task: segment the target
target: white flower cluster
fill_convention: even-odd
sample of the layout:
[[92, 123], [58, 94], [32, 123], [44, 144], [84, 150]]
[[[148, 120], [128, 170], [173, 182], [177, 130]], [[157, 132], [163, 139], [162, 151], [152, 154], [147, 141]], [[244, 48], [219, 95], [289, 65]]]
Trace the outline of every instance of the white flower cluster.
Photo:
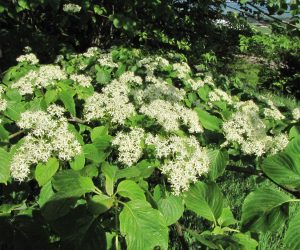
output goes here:
[[18, 181], [22, 181], [27, 178], [31, 166], [40, 162], [46, 162], [52, 156], [56, 156], [61, 160], [69, 160], [81, 153], [81, 145], [76, 139], [73, 133], [68, 130], [68, 124], [61, 114], [62, 110], [61, 107], [54, 105], [55, 106], [50, 106], [48, 110], [56, 116], [53, 116], [46, 112], [42, 111], [27, 111], [21, 114], [21, 118], [17, 125], [21, 128], [29, 131], [27, 136], [25, 136], [24, 141], [13, 156], [10, 168], [12, 177]]
[[2, 96], [3, 92], [4, 94], [4, 89], [0, 84], [0, 112], [5, 110], [7, 107], [7, 102]]
[[201, 79], [193, 80], [195, 79], [190, 78], [185, 81], [191, 86], [191, 88], [195, 91], [199, 89], [199, 88], [204, 86], [205, 82]]
[[214, 102], [222, 101], [227, 103], [230, 105], [232, 105], [233, 104], [232, 97], [222, 90], [217, 88], [216, 87], [213, 91], [209, 92], [208, 96], [209, 100], [209, 105], [212, 105], [213, 101]]
[[86, 52], [82, 54], [84, 56], [89, 58], [98, 55], [96, 54], [100, 52], [100, 49], [97, 47], [91, 47], [89, 48], [88, 48]]
[[188, 190], [190, 183], [197, 181], [197, 177], [202, 175], [208, 172], [209, 166], [209, 159], [207, 153], [204, 148], [201, 147], [197, 140], [194, 136], [187, 137], [171, 136], [168, 138], [161, 138], [156, 135], [148, 134], [144, 142], [148, 145], [153, 145], [155, 149], [156, 156], [165, 162], [161, 166], [161, 171], [168, 176], [168, 179], [172, 187], [172, 190], [175, 195], [179, 195], [183, 191]]
[[89, 87], [93, 85], [91, 85], [92, 79], [90, 76], [87, 76], [83, 74], [72, 74], [70, 77], [70, 79], [79, 84], [80, 86], [85, 87]]
[[154, 71], [162, 67], [165, 67], [171, 64], [169, 62], [168, 60], [164, 58], [159, 56], [153, 57], [149, 56], [151, 57], [146, 57], [143, 59], [139, 61], [138, 60], [137, 66], [140, 67], [144, 67], [146, 70], [146, 74], [149, 76], [154, 76]]
[[19, 80], [12, 84], [12, 88], [18, 89], [18, 90], [21, 95], [32, 94], [33, 94], [36, 89], [40, 89], [45, 88], [50, 85], [54, 85], [57, 81], [67, 79], [67, 76], [65, 72], [58, 66], [50, 65], [43, 65], [37, 70], [33, 70], [29, 71], [26, 75], [20, 78]]
[[72, 13], [76, 13], [80, 12], [81, 8], [82, 7], [76, 4], [68, 3], [69, 4], [64, 4], [63, 7], [63, 11], [65, 12]]
[[236, 143], [240, 145], [242, 150], [245, 154], [252, 155], [260, 156], [264, 154], [269, 152], [274, 153], [277, 149], [281, 149], [285, 147], [288, 140], [279, 140], [278, 138], [284, 138], [279, 136], [277, 139], [267, 135], [265, 130], [266, 128], [258, 113], [259, 109], [257, 105], [252, 101], [247, 101], [245, 102], [238, 102], [236, 105], [237, 111], [228, 121], [223, 123], [223, 128], [227, 142]]
[[174, 86], [171, 84], [169, 84], [162, 79], [161, 78], [157, 78], [153, 76], [146, 76], [146, 82], [149, 83], [144, 90], [140, 89], [135, 92], [134, 95], [135, 100], [140, 104], [147, 103], [158, 99], [162, 99], [170, 102], [175, 103], [179, 102], [183, 100], [186, 94], [186, 93], [183, 89], [179, 89]]
[[99, 59], [97, 61], [101, 64], [99, 65], [104, 66], [112, 68], [118, 68], [118, 64], [113, 61], [112, 54], [110, 53], [103, 53], [99, 55]]
[[143, 81], [141, 77], [139, 76], [137, 76], [133, 73], [135, 72], [128, 71], [126, 72], [125, 72], [119, 77], [119, 81], [123, 84], [134, 83], [138, 85], [142, 85], [143, 83]]
[[25, 61], [29, 63], [35, 65], [33, 64], [37, 64], [39, 63], [39, 59], [37, 58], [35, 54], [31, 53], [23, 55], [22, 55], [17, 58], [16, 61], [19, 62], [25, 62]]
[[285, 133], [284, 133], [273, 137], [271, 144], [269, 145], [270, 149], [270, 154], [275, 154], [281, 151], [286, 147], [289, 142], [288, 135]]
[[191, 73], [191, 69], [187, 63], [183, 62], [179, 63], [177, 63], [173, 64], [173, 69], [178, 72], [177, 73], [178, 78], [183, 79], [184, 79]]
[[140, 112], [147, 115], [152, 118], [154, 118], [167, 132], [179, 130], [181, 124], [185, 125], [189, 127], [189, 133], [196, 133], [203, 132], [203, 129], [199, 122], [198, 116], [196, 112], [181, 105], [177, 103], [172, 103], [161, 99], [153, 100], [150, 104], [146, 104], [141, 107]]
[[137, 162], [141, 157], [143, 152], [142, 149], [141, 145], [142, 139], [143, 139], [145, 134], [143, 129], [139, 128], [133, 128], [129, 133], [121, 132], [118, 133], [112, 142], [112, 145], [114, 145], [118, 147], [119, 154], [118, 155], [118, 161], [128, 166], [131, 166]]
[[85, 119], [89, 121], [94, 120], [100, 118], [109, 118], [113, 123], [118, 124], [124, 124], [125, 120], [136, 113], [134, 106], [130, 101], [128, 97], [128, 94], [130, 90], [128, 86], [117, 80], [113, 80], [110, 84], [103, 88], [102, 93], [95, 92], [92, 96], [87, 99], [84, 110]]
[[271, 118], [275, 120], [281, 120], [285, 119], [285, 117], [278, 109], [271, 100], [268, 100], [267, 102], [270, 108], [265, 108], [264, 110], [264, 114], [266, 118]]
[[292, 115], [295, 121], [296, 119], [296, 121], [300, 120], [300, 108], [296, 108], [292, 110]]

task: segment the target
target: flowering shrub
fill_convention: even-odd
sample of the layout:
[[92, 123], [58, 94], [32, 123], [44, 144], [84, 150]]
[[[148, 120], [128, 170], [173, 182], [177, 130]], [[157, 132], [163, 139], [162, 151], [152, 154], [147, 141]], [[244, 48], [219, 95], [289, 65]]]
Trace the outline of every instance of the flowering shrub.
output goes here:
[[[0, 89], [0, 181], [2, 190], [0, 211], [1, 231], [4, 224], [7, 231], [7, 237], [0, 243], [10, 247], [11, 232], [22, 226], [24, 233], [18, 240], [34, 249], [50, 245], [63, 249], [108, 249], [112, 246], [125, 249], [167, 249], [172, 243], [168, 237], [175, 233], [184, 243], [186, 235], [203, 245], [213, 249], [256, 249], [257, 243], [249, 233], [275, 229], [273, 218], [283, 223], [289, 215], [282, 211], [294, 200], [284, 192], [297, 196], [299, 189], [299, 165], [296, 160], [300, 151], [298, 134], [299, 108], [291, 109], [281, 106], [265, 98], [231, 94], [218, 87], [210, 76], [194, 72], [181, 55], [168, 53], [163, 56], [147, 54], [139, 50], [119, 49], [103, 52], [95, 47], [82, 54], [59, 56], [54, 64], [41, 66], [34, 54], [19, 56], [18, 64], [5, 72]], [[235, 219], [226, 201], [226, 196], [218, 187], [217, 180], [225, 170], [261, 171], [264, 176], [276, 183], [284, 190], [268, 189], [253, 191], [245, 200], [241, 222]], [[198, 232], [179, 223], [189, 209], [208, 223], [210, 231]], [[292, 234], [296, 223], [292, 221], [286, 236], [286, 242], [295, 250], [300, 243]], [[33, 236], [39, 237], [38, 241], [28, 242]]]

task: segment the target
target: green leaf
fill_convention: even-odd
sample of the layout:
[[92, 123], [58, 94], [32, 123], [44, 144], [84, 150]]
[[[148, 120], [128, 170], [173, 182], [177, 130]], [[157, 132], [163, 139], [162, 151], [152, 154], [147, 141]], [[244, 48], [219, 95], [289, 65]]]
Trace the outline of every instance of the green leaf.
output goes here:
[[67, 196], [72, 197], [77, 197], [81, 196], [86, 193], [93, 192], [94, 192], [96, 188], [93, 183], [92, 179], [88, 177], [81, 176], [79, 172], [72, 170], [65, 170], [58, 173], [53, 177], [52, 184], [55, 189], [59, 192], [63, 193]]
[[189, 191], [186, 192], [184, 198], [186, 206], [188, 209], [194, 212], [198, 215], [203, 217], [208, 220], [212, 221], [216, 223], [222, 212], [223, 202], [223, 196], [218, 186], [214, 183], [208, 183], [208, 184], [201, 182], [197, 182], [196, 184], [190, 187]]
[[300, 239], [299, 235], [300, 227], [300, 212], [298, 212], [295, 216], [291, 218], [289, 224], [284, 240], [284, 242], [287, 247], [287, 249], [292, 250], [299, 250], [300, 248]]
[[[295, 138], [290, 141], [284, 151], [288, 154], [294, 159], [296, 164], [298, 163], [298, 160], [300, 160], [300, 136], [296, 136]], [[300, 162], [298, 165], [298, 169], [300, 169]]]
[[89, 213], [85, 206], [81, 205], [73, 209], [66, 215], [51, 223], [51, 225], [54, 229], [59, 235], [61, 239], [60, 243], [62, 249], [87, 250], [95, 250], [97, 249], [102, 250], [106, 249], [106, 243], [105, 234], [103, 229], [101, 220], [95, 216]]
[[141, 200], [135, 200], [125, 203], [122, 211], [119, 216], [120, 222], [120, 228], [121, 234], [125, 236], [127, 247], [128, 250], [135, 250], [139, 249], [148, 250], [153, 250], [155, 246], [159, 246], [163, 249], [168, 249], [168, 228], [165, 223], [165, 220], [158, 210], [153, 209], [150, 204], [145, 201]]
[[157, 203], [158, 209], [162, 214], [164, 217], [166, 221], [167, 226], [171, 225], [178, 221], [183, 214], [184, 210], [184, 205], [182, 200], [180, 197], [172, 195], [168, 196], [169, 197], [159, 199]]
[[21, 113], [22, 113], [26, 110], [25, 105], [25, 103], [12, 101], [8, 101], [7, 103], [7, 107], [3, 114], [7, 115], [10, 118], [15, 121], [18, 121], [20, 118]]
[[108, 135], [108, 130], [106, 126], [101, 126], [93, 128], [93, 130], [91, 132], [91, 138], [92, 142], [93, 142], [99, 137]]
[[85, 163], [85, 157], [84, 153], [79, 154], [81, 155], [76, 155], [73, 160], [69, 162], [72, 169], [76, 171], [81, 170], [83, 167], [84, 169]]
[[197, 107], [195, 110], [197, 113], [200, 121], [204, 128], [213, 131], [221, 131], [221, 128], [222, 120]]
[[110, 209], [113, 205], [114, 201], [114, 199], [110, 197], [103, 194], [101, 195], [96, 195], [91, 198], [88, 202], [88, 208], [91, 213], [97, 215], [99, 215], [105, 212]]
[[7, 152], [4, 149], [0, 148], [0, 183], [6, 184], [10, 177], [10, 167], [11, 155]]
[[60, 99], [63, 103], [66, 108], [71, 114], [71, 115], [76, 116], [75, 102], [73, 98], [73, 94], [72, 92], [67, 90], [64, 90], [59, 93], [59, 95]]
[[50, 181], [44, 185], [41, 189], [39, 196], [38, 203], [40, 207], [43, 207], [48, 201], [49, 200], [53, 197], [54, 193], [54, 191], [53, 191], [51, 182]]
[[118, 169], [117, 173], [116, 174], [116, 179], [127, 178], [127, 179], [132, 178], [139, 177], [141, 173], [139, 169], [134, 166], [131, 167], [122, 169]]
[[85, 157], [86, 158], [95, 162], [96, 163], [100, 163], [104, 161], [106, 157], [106, 154], [103, 152], [99, 151], [95, 145], [93, 144], [87, 144], [83, 146], [83, 149]]
[[105, 8], [95, 4], [93, 7], [94, 11], [94, 13], [98, 15], [102, 15], [105, 11]]
[[108, 195], [113, 195], [114, 188], [114, 184], [116, 180], [116, 175], [118, 168], [116, 166], [107, 164], [104, 164], [102, 167], [102, 171], [105, 177], [105, 188]]
[[290, 190], [297, 191], [295, 190], [300, 190], [300, 164], [295, 164], [295, 162], [292, 158], [291, 156], [284, 152], [271, 156], [265, 159], [261, 166], [262, 169], [265, 174], [270, 178], [280, 185], [284, 186], [285, 187]]
[[97, 72], [96, 77], [96, 81], [101, 84], [106, 84], [111, 80], [111, 76], [110, 72], [107, 71], [103, 69], [99, 69]]
[[80, 172], [83, 176], [92, 177], [90, 178], [97, 177], [99, 173], [97, 164], [88, 164], [90, 165], [86, 165]]
[[242, 210], [242, 230], [248, 230], [254, 232], [263, 232], [277, 230], [280, 225], [288, 218], [288, 204], [287, 204], [290, 200], [289, 196], [275, 189], [266, 188], [262, 188], [250, 193], [246, 198], [243, 205]]
[[144, 192], [138, 184], [131, 180], [125, 180], [121, 182], [120, 182], [117, 188], [117, 193], [122, 196], [128, 198], [132, 200], [140, 199], [141, 200], [146, 200], [144, 193]]
[[223, 208], [222, 213], [218, 220], [218, 224], [223, 227], [224, 227], [238, 223], [237, 222], [237, 220], [235, 220], [231, 210], [229, 207], [225, 207], [227, 208]]
[[59, 167], [59, 163], [57, 159], [55, 158], [50, 158], [47, 162], [46, 164], [40, 163], [36, 166], [35, 173], [35, 178], [37, 181], [40, 187], [46, 184], [52, 177], [57, 171]]
[[208, 176], [211, 180], [215, 180], [216, 179], [223, 174], [224, 171], [229, 159], [227, 151], [223, 150], [211, 150], [213, 151], [209, 151], [208, 154], [210, 162]]
[[[205, 231], [201, 234], [200, 234], [195, 231], [188, 229], [187, 228], [187, 232], [192, 236], [198, 241], [202, 243], [205, 246], [209, 247], [209, 249], [218, 249], [216, 250], [220, 249], [211, 239], [207, 239], [206, 231]], [[209, 234], [211, 233], [210, 231]]]
[[258, 242], [250, 237], [249, 235], [240, 233], [237, 233], [232, 236], [232, 239], [240, 245], [240, 248], [242, 245], [242, 249], [245, 250], [256, 250], [258, 245]]
[[210, 91], [210, 90], [209, 86], [205, 85], [204, 86], [199, 88], [197, 92], [197, 93], [202, 100], [206, 102], [208, 101], [208, 94]]
[[22, 100], [22, 96], [17, 89], [12, 89], [8, 88], [5, 93], [6, 95], [9, 99], [9, 100], [17, 102], [21, 102]]
[[105, 150], [110, 147], [112, 139], [113, 138], [109, 135], [101, 135], [103, 136], [98, 136], [98, 137], [94, 139], [93, 143], [100, 152]]
[[9, 133], [0, 123], [0, 139], [4, 141], [8, 139], [9, 137]]
[[[59, 193], [47, 194], [43, 194], [45, 195], [47, 200], [41, 200], [41, 212], [44, 217], [48, 220], [55, 220], [67, 214], [70, 210], [75, 204], [77, 200], [77, 198], [75, 197], [71, 197], [67, 194], [62, 193], [58, 192]], [[45, 192], [51, 192], [48, 188]], [[45, 185], [43, 188], [46, 187]]]
[[50, 89], [46, 91], [45, 96], [45, 100], [47, 105], [48, 105], [56, 101], [58, 97], [58, 93], [56, 89]]
[[27, 1], [25, 0], [18, 0], [18, 3], [21, 8], [22, 6], [22, 9], [25, 9], [30, 10], [30, 8]]

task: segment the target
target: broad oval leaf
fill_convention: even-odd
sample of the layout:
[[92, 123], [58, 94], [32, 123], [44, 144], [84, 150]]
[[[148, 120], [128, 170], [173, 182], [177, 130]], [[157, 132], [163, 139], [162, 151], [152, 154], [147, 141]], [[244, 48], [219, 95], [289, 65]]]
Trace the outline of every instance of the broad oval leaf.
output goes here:
[[85, 164], [85, 157], [84, 153], [82, 153], [80, 154], [75, 156], [74, 159], [69, 162], [72, 169], [76, 171], [81, 169], [84, 168]]
[[111, 196], [114, 192], [114, 184], [117, 179], [116, 176], [116, 172], [117, 174], [118, 168], [116, 166], [108, 164], [104, 164], [102, 167], [102, 171], [105, 177], [105, 185], [106, 193]]
[[218, 224], [223, 227], [228, 227], [226, 226], [232, 225], [237, 223], [237, 219], [236, 221], [235, 219], [230, 208], [228, 207], [224, 208], [223, 207], [222, 213], [218, 220]]
[[76, 116], [75, 102], [73, 98], [73, 94], [70, 91], [64, 90], [60, 92], [59, 95], [60, 100], [61, 100], [66, 108], [70, 113], [71, 115]]
[[288, 217], [288, 202], [290, 201], [290, 197], [280, 191], [275, 189], [266, 188], [262, 188], [250, 193], [246, 198], [243, 205], [242, 210], [242, 228], [245, 232], [247, 230], [255, 232], [265, 232], [269, 230], [276, 230]]
[[0, 149], [0, 183], [2, 183], [6, 184], [10, 177], [10, 164], [11, 156], [8, 152], [1, 148]]
[[295, 163], [295, 162], [291, 156], [284, 152], [271, 156], [264, 160], [264, 161], [261, 167], [264, 173], [270, 178], [280, 185], [281, 185], [287, 188], [287, 189], [295, 191], [300, 189], [300, 170]]
[[120, 228], [121, 234], [125, 236], [128, 250], [135, 250], [139, 249], [148, 250], [153, 250], [155, 246], [159, 246], [163, 249], [168, 249], [168, 228], [165, 223], [165, 220], [158, 210], [153, 209], [148, 202], [141, 200], [135, 200], [125, 203], [122, 211], [119, 216], [120, 222]]
[[144, 192], [138, 184], [131, 180], [125, 180], [121, 182], [120, 182], [117, 189], [117, 193], [122, 196], [128, 198], [132, 200], [138, 200], [136, 199], [142, 200], [146, 200], [144, 193]]
[[197, 112], [199, 119], [201, 123], [204, 128], [213, 131], [220, 131], [221, 129], [222, 120], [197, 107], [195, 110]]
[[[55, 220], [67, 214], [70, 210], [75, 204], [78, 198], [74, 197], [70, 197], [70, 196], [63, 193], [57, 192], [59, 193], [46, 194], [44, 195], [48, 195], [51, 197], [45, 197], [48, 198], [47, 201], [42, 201], [41, 208], [41, 212], [44, 217], [48, 220], [51, 221], [51, 220]], [[48, 191], [50, 190], [44, 190], [46, 191], [44, 192]]]
[[180, 197], [172, 195], [169, 196], [165, 198], [161, 198], [157, 203], [158, 208], [164, 217], [168, 226], [173, 224], [178, 221], [183, 214], [184, 210], [184, 205], [182, 200]]
[[285, 236], [284, 241], [285, 245], [287, 246], [289, 250], [299, 250], [300, 248], [300, 239], [299, 235], [300, 229], [300, 212], [299, 212], [290, 220], [289, 224], [288, 229]]
[[40, 186], [42, 186], [46, 184], [53, 176], [55, 174], [59, 167], [59, 163], [57, 159], [55, 158], [51, 158], [44, 164], [40, 163], [36, 166], [35, 173], [35, 178]]
[[100, 163], [104, 161], [106, 157], [106, 154], [103, 152], [99, 151], [95, 145], [93, 144], [87, 144], [83, 146], [83, 148], [84, 154], [86, 158], [95, 162], [96, 163]]
[[93, 183], [92, 179], [88, 177], [81, 176], [79, 172], [72, 170], [66, 170], [58, 173], [53, 177], [52, 184], [55, 189], [59, 192], [63, 193], [67, 196], [72, 197], [78, 197], [86, 193], [93, 192], [96, 188]]
[[90, 134], [92, 142], [94, 142], [96, 138], [106, 135], [108, 135], [108, 128], [105, 126], [100, 126], [93, 128], [91, 132], [91, 136]]
[[111, 79], [110, 71], [109, 73], [108, 71], [103, 69], [99, 69], [96, 75], [96, 81], [101, 84], [107, 84]]
[[219, 188], [216, 184], [212, 182], [207, 184], [202, 182], [198, 182], [190, 188], [185, 194], [184, 200], [187, 208], [192, 211], [208, 220], [212, 221], [216, 223], [222, 212], [223, 202], [223, 196]]
[[89, 210], [92, 214], [99, 215], [105, 212], [110, 209], [113, 205], [114, 199], [106, 195], [102, 194], [103, 195], [97, 194], [99, 195], [94, 195], [88, 202], [88, 208]]
[[85, 206], [77, 206], [76, 208], [72, 209], [69, 213], [55, 221], [50, 224], [53, 228], [59, 235], [61, 239], [61, 249], [88, 250], [93, 250], [97, 249], [102, 250], [107, 249], [106, 246], [105, 234], [102, 225], [101, 220], [94, 216], [90, 214]]
[[223, 150], [213, 150], [208, 152], [210, 163], [209, 169], [208, 176], [211, 180], [215, 180], [216, 179], [223, 174], [224, 171], [229, 159], [227, 151]]

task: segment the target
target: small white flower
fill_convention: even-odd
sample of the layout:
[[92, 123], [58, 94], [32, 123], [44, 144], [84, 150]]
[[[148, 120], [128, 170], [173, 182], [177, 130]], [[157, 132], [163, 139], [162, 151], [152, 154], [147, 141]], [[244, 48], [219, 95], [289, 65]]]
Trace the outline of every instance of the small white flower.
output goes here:
[[164, 163], [160, 166], [162, 173], [167, 175], [172, 188], [173, 194], [178, 195], [182, 192], [188, 190], [191, 183], [197, 181], [197, 177], [202, 175], [208, 172], [209, 163], [209, 159], [207, 154], [204, 148], [202, 148], [196, 138], [192, 136], [188, 137], [171, 136], [167, 138], [161, 138], [156, 135], [148, 134], [144, 142], [148, 145], [153, 145], [155, 149], [156, 156], [161, 159]]
[[55, 156], [62, 160], [69, 160], [81, 153], [81, 145], [76, 139], [73, 133], [68, 130], [68, 124], [66, 119], [62, 119], [62, 108], [56, 105], [51, 105], [48, 109], [49, 113], [42, 111], [27, 111], [21, 114], [21, 118], [17, 124], [21, 129], [25, 129], [29, 132], [24, 138], [24, 142], [17, 150], [12, 159], [12, 162], [10, 168], [12, 177], [19, 181], [24, 181], [29, 174], [31, 165], [41, 162], [47, 162], [51, 156]]
[[98, 61], [101, 66], [104, 66], [112, 68], [117, 68], [118, 66], [118, 64], [114, 62], [113, 61], [112, 54], [110, 53], [102, 53], [104, 54], [100, 54]]
[[17, 81], [12, 84], [12, 88], [18, 89], [18, 90], [21, 95], [32, 94], [34, 93], [35, 89], [40, 89], [45, 88], [50, 85], [54, 85], [57, 81], [67, 79], [67, 75], [66, 74], [59, 66], [49, 65], [43, 65], [37, 70], [33, 70], [29, 71], [26, 75], [22, 77]]
[[76, 4], [68, 3], [70, 4], [64, 4], [63, 7], [63, 11], [71, 13], [76, 13], [80, 12], [81, 8], [82, 7]]
[[112, 143], [114, 145], [118, 147], [119, 154], [118, 157], [118, 161], [128, 166], [131, 166], [137, 162], [141, 157], [143, 152], [142, 151], [141, 142], [144, 136], [144, 130], [140, 128], [133, 128], [129, 133], [119, 132], [114, 139]]
[[296, 108], [294, 109], [293, 109], [292, 113], [294, 120], [298, 121], [300, 118], [300, 108]]
[[31, 53], [23, 55], [22, 55], [17, 58], [16, 61], [19, 62], [25, 62], [25, 61], [31, 64], [37, 64], [39, 63], [39, 59], [37, 58], [35, 54]]
[[81, 86], [84, 87], [89, 87], [93, 85], [91, 85], [92, 79], [90, 76], [88, 76], [81, 74], [74, 74], [70, 76], [70, 79], [77, 83]]

